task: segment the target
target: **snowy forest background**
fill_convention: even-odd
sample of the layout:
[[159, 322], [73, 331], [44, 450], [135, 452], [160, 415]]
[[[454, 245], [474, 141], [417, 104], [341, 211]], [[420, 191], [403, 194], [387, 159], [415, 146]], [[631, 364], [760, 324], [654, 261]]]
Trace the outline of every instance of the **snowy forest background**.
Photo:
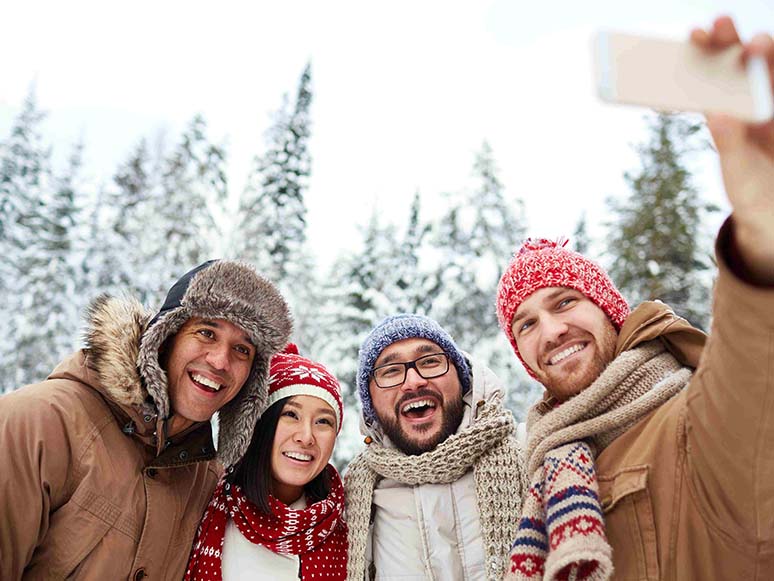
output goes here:
[[[528, 191], [522, 195], [500, 181], [496, 154], [485, 141], [471, 161], [472, 184], [444, 194], [441, 209], [417, 192], [402, 221], [390, 223], [375, 209], [371, 216], [354, 215], [345, 207], [338, 208], [338, 223], [360, 222], [360, 238], [334, 260], [322, 261], [307, 241], [308, 218], [305, 197], [311, 172], [309, 140], [314, 124], [309, 112], [313, 97], [312, 70], [306, 66], [292, 95], [281, 98], [265, 135], [265, 148], [256, 154], [236, 210], [228, 203], [235, 198], [227, 180], [229, 159], [226, 147], [209, 139], [206, 117], [197, 114], [179, 136], [146, 136], [116, 169], [110, 183], [93, 183], [84, 177], [83, 150], [100, 144], [51, 144], [44, 133], [45, 116], [31, 90], [8, 134], [0, 136], [0, 308], [6, 331], [0, 350], [0, 393], [44, 379], [65, 354], [80, 347], [84, 306], [101, 293], [133, 293], [152, 311], [157, 311], [169, 286], [184, 272], [210, 258], [238, 258], [249, 261], [278, 285], [290, 304], [295, 320], [294, 340], [303, 354], [326, 364], [340, 379], [345, 397], [345, 424], [335, 452], [336, 465], [343, 466], [360, 446], [358, 405], [354, 385], [358, 347], [369, 330], [385, 316], [407, 311], [430, 315], [448, 329], [461, 347], [489, 365], [508, 386], [508, 407], [523, 421], [528, 405], [540, 395], [539, 386], [522, 371], [497, 325], [494, 304], [496, 283], [522, 238], [541, 231], [527, 220]], [[604, 238], [590, 238], [584, 215], [580, 215], [569, 245], [602, 263], [632, 305], [646, 299], [661, 299], [702, 329], [709, 325], [710, 291], [715, 272], [706, 215], [719, 210], [699, 195], [691, 168], [696, 158], [710, 152], [709, 138], [701, 122], [693, 117], [651, 114], [646, 133], [636, 139], [640, 165], [624, 175], [630, 190], [608, 200], [609, 211]], [[54, 164], [54, 146], [67, 163]]]

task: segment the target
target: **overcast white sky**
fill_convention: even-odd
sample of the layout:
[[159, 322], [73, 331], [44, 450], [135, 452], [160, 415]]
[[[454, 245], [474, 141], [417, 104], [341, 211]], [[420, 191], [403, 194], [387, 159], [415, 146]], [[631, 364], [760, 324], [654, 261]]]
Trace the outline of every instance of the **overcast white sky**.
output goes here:
[[[311, 58], [313, 69], [313, 174], [307, 199], [310, 212], [310, 238], [325, 263], [356, 236], [355, 224], [365, 224], [375, 206], [388, 217], [402, 218], [415, 190], [441, 204], [440, 192], [459, 189], [470, 175], [474, 154], [485, 138], [492, 145], [508, 194], [525, 200], [531, 235], [554, 236], [571, 234], [580, 213], [587, 209], [593, 235], [600, 235], [605, 197], [626, 193], [622, 172], [637, 166], [631, 143], [644, 139], [643, 110], [605, 105], [597, 101], [592, 86], [590, 38], [600, 28], [684, 38], [691, 26], [708, 24], [716, 14], [732, 13], [744, 37], [774, 26], [774, 3], [769, 0], [683, 0], [568, 2], [469, 1], [351, 1], [201, 2], [163, 1], [107, 2], [10, 0], [0, 12], [0, 135], [4, 136], [33, 80], [41, 107], [50, 113], [46, 133], [61, 154], [81, 136], [85, 142], [88, 174], [105, 181], [140, 138], [164, 128], [175, 136], [196, 112], [205, 115], [213, 138], [228, 142], [232, 188], [241, 189], [251, 155], [262, 150], [264, 131], [284, 92], [293, 92], [304, 63]], [[711, 200], [721, 200], [719, 173], [711, 159], [701, 166], [700, 182]]]

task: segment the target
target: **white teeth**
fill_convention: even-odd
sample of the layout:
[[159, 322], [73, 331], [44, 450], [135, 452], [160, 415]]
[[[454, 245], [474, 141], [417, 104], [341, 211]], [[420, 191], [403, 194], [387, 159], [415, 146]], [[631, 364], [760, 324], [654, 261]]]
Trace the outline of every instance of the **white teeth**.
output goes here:
[[402, 408], [402, 412], [405, 413], [413, 409], [424, 407], [428, 407], [435, 408], [436, 406], [433, 401], [428, 399], [423, 399], [425, 400], [420, 400], [412, 402], [407, 404]]
[[560, 362], [568, 357], [573, 354], [581, 350], [585, 347], [585, 343], [581, 343], [572, 346], [568, 348], [553, 356], [549, 361], [549, 365], [554, 365]]
[[310, 461], [314, 458], [309, 455], [296, 452], [283, 452], [284, 455], [288, 457], [296, 460], [305, 461]]
[[192, 378], [197, 382], [217, 391], [223, 386], [205, 377], [198, 374], [192, 374]]

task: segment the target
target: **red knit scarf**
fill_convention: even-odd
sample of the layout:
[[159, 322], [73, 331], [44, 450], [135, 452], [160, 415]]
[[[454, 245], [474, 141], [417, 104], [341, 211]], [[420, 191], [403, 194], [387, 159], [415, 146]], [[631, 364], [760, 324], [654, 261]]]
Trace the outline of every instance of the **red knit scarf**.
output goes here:
[[269, 500], [272, 514], [264, 514], [248, 500], [239, 486], [229, 484], [223, 479], [218, 485], [200, 524], [184, 580], [221, 580], [223, 547], [226, 527], [230, 517], [244, 537], [257, 545], [262, 545], [279, 554], [300, 556], [301, 579], [345, 579], [347, 560], [347, 527], [343, 518], [344, 492], [340, 477], [333, 466], [328, 465], [327, 469], [331, 479], [331, 491], [325, 499], [298, 511], [290, 508], [272, 496]]

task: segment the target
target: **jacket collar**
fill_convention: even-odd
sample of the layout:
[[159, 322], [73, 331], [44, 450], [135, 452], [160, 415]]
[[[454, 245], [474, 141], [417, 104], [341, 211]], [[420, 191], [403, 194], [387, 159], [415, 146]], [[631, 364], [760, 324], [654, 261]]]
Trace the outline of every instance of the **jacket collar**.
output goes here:
[[697, 368], [707, 336], [704, 332], [694, 327], [685, 319], [676, 315], [669, 306], [659, 301], [645, 301], [632, 312], [620, 330], [616, 346], [615, 356], [646, 341], [659, 338], [680, 363], [693, 368]]

